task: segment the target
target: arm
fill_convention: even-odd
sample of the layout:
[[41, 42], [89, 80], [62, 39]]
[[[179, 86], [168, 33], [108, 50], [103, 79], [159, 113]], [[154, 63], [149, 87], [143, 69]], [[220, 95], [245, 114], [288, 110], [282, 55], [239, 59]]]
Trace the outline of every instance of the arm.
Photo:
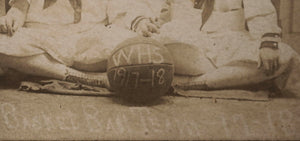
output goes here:
[[16, 8], [22, 12], [22, 13], [27, 14], [27, 13], [29, 6], [30, 0], [10, 0], [9, 4], [12, 8]]
[[272, 0], [244, 0], [243, 2], [244, 4], [245, 16], [248, 28], [251, 35], [253, 39], [261, 39], [265, 33], [276, 33], [281, 34], [281, 29], [278, 25], [278, 22], [276, 10], [271, 1]]
[[159, 13], [159, 16], [155, 18], [155, 23], [159, 25], [160, 27], [164, 24], [171, 21], [172, 6], [173, 0], [165, 0], [163, 4]]
[[[128, 11], [126, 19], [128, 20], [126, 23], [128, 28], [138, 33], [139, 34], [147, 37], [152, 36], [152, 33], [159, 33], [159, 27], [166, 22], [167, 22], [168, 18], [166, 17], [168, 17], [167, 13], [169, 12], [169, 8], [168, 1], [170, 0], [160, 0], [152, 1], [144, 0], [135, 1], [135, 4], [132, 4], [132, 7], [129, 6], [133, 9]], [[133, 7], [135, 7], [136, 8], [132, 8]]]
[[261, 41], [261, 45], [259, 48], [259, 57], [258, 68], [262, 69], [266, 74], [267, 75], [271, 75], [275, 73], [279, 68], [280, 67], [279, 60], [279, 42], [281, 42], [281, 30], [277, 23], [277, 14], [275, 9], [271, 1], [272, 0], [244, 0], [245, 16], [250, 34], [254, 39], [259, 40]]
[[25, 0], [11, 0], [9, 3], [11, 7], [12, 8], [8, 11], [6, 16], [0, 18], [0, 32], [2, 33], [6, 33], [10, 36], [12, 36], [14, 32], [18, 30], [18, 28], [23, 26], [25, 21], [29, 6], [29, 1]]

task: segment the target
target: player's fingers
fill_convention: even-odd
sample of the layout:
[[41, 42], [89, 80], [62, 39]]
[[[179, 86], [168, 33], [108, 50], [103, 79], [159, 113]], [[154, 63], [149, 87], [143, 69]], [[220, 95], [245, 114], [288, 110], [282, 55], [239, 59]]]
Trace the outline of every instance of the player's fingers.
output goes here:
[[2, 33], [6, 33], [7, 32], [6, 25], [0, 25], [0, 32]]
[[148, 30], [153, 33], [159, 33], [159, 29], [158, 28], [155, 24], [149, 23], [147, 25]]
[[15, 30], [16, 32], [19, 27], [20, 23], [16, 22], [15, 21], [12, 27], [12, 31], [14, 34]]
[[158, 28], [159, 30], [160, 26], [158, 20], [156, 23], [153, 24], [157, 27], [155, 28]]
[[156, 26], [156, 28], [160, 28], [159, 22], [158, 18], [150, 18], [150, 22]]
[[270, 67], [269, 72], [270, 75], [273, 75], [274, 73], [274, 60], [269, 60], [268, 62]]
[[152, 35], [152, 33], [146, 30], [142, 30], [142, 35], [145, 37], [151, 37]]
[[147, 30], [152, 33], [155, 33], [157, 31], [155, 27], [151, 24], [147, 24]]
[[263, 64], [261, 57], [259, 57], [257, 68], [260, 69], [262, 68]]
[[0, 32], [2, 33], [6, 33], [7, 31], [5, 20], [5, 18], [0, 18]]
[[268, 61], [263, 61], [264, 69], [265, 74], [268, 75], [269, 75], [270, 65]]
[[147, 23], [147, 28], [151, 30], [153, 34], [154, 32], [157, 33], [159, 32], [159, 28], [158, 25], [157, 25], [154, 23]]
[[13, 22], [12, 18], [8, 17], [6, 19], [6, 26], [8, 35], [11, 36], [13, 35], [12, 26], [13, 26]]
[[274, 68], [276, 72], [278, 70], [280, 66], [279, 62], [279, 58], [277, 58], [274, 62]]

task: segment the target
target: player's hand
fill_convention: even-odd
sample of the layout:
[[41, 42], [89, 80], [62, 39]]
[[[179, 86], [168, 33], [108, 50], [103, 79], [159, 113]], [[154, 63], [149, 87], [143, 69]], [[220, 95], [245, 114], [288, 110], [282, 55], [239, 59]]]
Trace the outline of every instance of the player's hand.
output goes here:
[[10, 35], [8, 36], [13, 36], [14, 32], [16, 32], [19, 28], [23, 26], [25, 21], [25, 17], [26, 17], [24, 13], [17, 8], [12, 7], [8, 12], [7, 15], [0, 18], [0, 32], [3, 33]]
[[159, 26], [151, 22], [151, 20], [147, 19], [143, 19], [143, 20], [139, 22], [135, 31], [139, 34], [145, 37], [151, 37], [153, 33], [157, 33], [157, 34], [161, 33], [159, 31]]
[[0, 33], [2, 33], [6, 34], [7, 33], [6, 22], [6, 18], [7, 17], [3, 16], [1, 17], [0, 18]]
[[264, 73], [269, 76], [274, 74], [279, 68], [280, 67], [279, 60], [279, 49], [265, 48], [261, 48], [259, 52], [259, 57], [258, 68], [262, 70], [263, 70]]

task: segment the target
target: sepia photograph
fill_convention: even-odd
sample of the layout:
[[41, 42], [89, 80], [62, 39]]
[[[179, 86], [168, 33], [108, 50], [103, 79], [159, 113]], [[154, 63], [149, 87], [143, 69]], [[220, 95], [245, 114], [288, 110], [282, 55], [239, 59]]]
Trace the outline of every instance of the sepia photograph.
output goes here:
[[300, 140], [300, 0], [0, 0], [0, 140]]

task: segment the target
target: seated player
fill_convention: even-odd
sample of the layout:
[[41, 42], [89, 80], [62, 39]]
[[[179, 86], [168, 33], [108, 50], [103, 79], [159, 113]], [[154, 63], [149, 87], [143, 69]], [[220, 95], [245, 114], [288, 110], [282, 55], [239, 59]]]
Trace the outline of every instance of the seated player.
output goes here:
[[174, 56], [175, 64], [175, 73], [181, 75], [193, 76], [182, 83], [178, 83], [176, 87], [186, 90], [208, 90], [234, 88], [252, 85], [267, 81], [275, 82], [276, 86], [282, 90], [288, 87], [293, 87], [294, 92], [299, 93], [299, 89], [294, 89], [299, 87], [299, 82], [295, 78], [299, 78], [300, 62], [299, 55], [289, 46], [281, 41], [281, 30], [277, 24], [277, 18], [276, 11], [270, 0], [183, 0], [174, 0], [167, 3], [168, 6], [164, 9], [161, 17], [170, 21], [161, 26], [160, 35], [154, 37], [163, 41]]
[[14, 69], [27, 74], [46, 77], [74, 82], [80, 82], [84, 84], [102, 86], [107, 86], [106, 81], [106, 75], [99, 73], [89, 73], [92, 72], [105, 72], [107, 59], [114, 47], [120, 42], [137, 34], [130, 30], [134, 27], [136, 32], [146, 36], [152, 32], [156, 32], [156, 26], [149, 21], [142, 19], [142, 15], [147, 16], [152, 16], [152, 12], [147, 1], [139, 0], [66, 0], [10, 0], [11, 7], [6, 16], [0, 17], [0, 52], [0, 68], [7, 68]]

